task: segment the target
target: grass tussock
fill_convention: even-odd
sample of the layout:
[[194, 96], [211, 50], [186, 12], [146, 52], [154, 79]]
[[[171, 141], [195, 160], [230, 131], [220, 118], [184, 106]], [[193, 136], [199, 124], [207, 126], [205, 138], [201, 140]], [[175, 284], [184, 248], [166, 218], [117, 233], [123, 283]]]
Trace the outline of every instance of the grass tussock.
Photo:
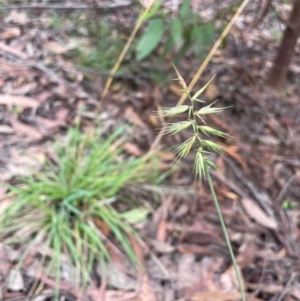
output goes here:
[[[61, 276], [61, 259], [63, 254], [76, 269], [80, 280], [88, 280], [94, 263], [98, 262], [104, 267], [106, 261], [110, 259], [107, 242], [108, 238], [102, 230], [107, 229], [109, 234], [110, 244], [112, 240], [127, 256], [134, 263], [138, 263], [128, 236], [137, 235], [125, 217], [133, 218], [131, 213], [137, 213], [136, 202], [138, 202], [138, 195], [132, 195], [126, 187], [143, 183], [156, 184], [158, 176], [155, 161], [151, 159], [146, 161], [142, 158], [126, 158], [122, 149], [122, 130], [118, 130], [105, 139], [98, 139], [99, 135], [88, 136], [73, 129], [68, 131], [66, 143], [60, 143], [56, 150], [54, 159], [48, 161], [42, 170], [26, 178], [22, 178], [19, 186], [10, 186], [10, 192], [15, 198], [2, 216], [0, 222], [1, 228], [0, 239], [7, 244], [27, 244], [29, 249], [34, 245], [45, 245], [53, 250], [53, 257], [45, 260], [47, 273], [54, 274], [58, 281]], [[122, 208], [122, 213], [115, 209]]]

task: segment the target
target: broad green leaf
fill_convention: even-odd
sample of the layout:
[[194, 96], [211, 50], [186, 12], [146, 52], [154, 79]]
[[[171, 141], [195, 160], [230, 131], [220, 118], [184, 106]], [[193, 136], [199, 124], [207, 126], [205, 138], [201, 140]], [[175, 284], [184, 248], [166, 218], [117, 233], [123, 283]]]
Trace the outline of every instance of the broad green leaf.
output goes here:
[[179, 12], [179, 16], [182, 18], [188, 17], [186, 16], [189, 14], [190, 10], [191, 0], [184, 0], [182, 4]]
[[137, 60], [142, 60], [152, 53], [156, 48], [161, 40], [162, 37], [165, 30], [164, 26], [163, 21], [162, 19], [154, 19], [150, 21], [148, 26], [140, 40], [138, 41], [137, 48]]
[[191, 32], [192, 40], [192, 48], [194, 53], [197, 57], [202, 58], [205, 56], [207, 48], [209, 48], [211, 45], [214, 39], [214, 26], [212, 23], [208, 23], [204, 25], [195, 25], [192, 29], [192, 34]]
[[199, 16], [196, 14], [190, 11], [191, 12], [188, 12], [186, 16], [183, 18], [181, 18], [182, 22], [184, 26], [184, 28], [191, 27], [195, 24], [199, 24], [200, 20]]
[[169, 55], [169, 53], [173, 47], [174, 45], [174, 38], [173, 40], [172, 35], [169, 35], [166, 42], [165, 42], [163, 55], [164, 59], [168, 53]]
[[205, 42], [209, 47], [214, 41], [215, 31], [215, 27], [213, 23], [208, 23], [204, 25], [203, 28], [205, 38]]
[[171, 35], [175, 43], [175, 45], [180, 45], [183, 39], [183, 27], [182, 23], [180, 19], [172, 19], [171, 24]]
[[202, 30], [202, 26], [197, 25], [192, 28], [191, 34], [191, 38], [192, 48], [195, 55], [199, 58], [203, 58], [205, 55], [205, 49], [206, 47], [204, 42], [205, 40], [204, 35], [204, 31]]

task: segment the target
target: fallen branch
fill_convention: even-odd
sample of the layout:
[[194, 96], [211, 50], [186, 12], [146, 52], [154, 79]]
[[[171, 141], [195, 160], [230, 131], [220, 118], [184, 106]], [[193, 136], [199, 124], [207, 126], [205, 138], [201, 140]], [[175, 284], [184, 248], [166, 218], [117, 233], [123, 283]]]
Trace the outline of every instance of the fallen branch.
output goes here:
[[29, 4], [11, 5], [2, 7], [2, 9], [10, 10], [17, 9], [34, 9], [65, 10], [69, 10], [90, 9], [98, 9], [100, 10], [113, 9], [126, 7], [131, 5], [134, 3], [131, 1], [125, 1], [122, 3], [109, 3], [97, 5], [77, 4], [68, 5], [60, 4]]

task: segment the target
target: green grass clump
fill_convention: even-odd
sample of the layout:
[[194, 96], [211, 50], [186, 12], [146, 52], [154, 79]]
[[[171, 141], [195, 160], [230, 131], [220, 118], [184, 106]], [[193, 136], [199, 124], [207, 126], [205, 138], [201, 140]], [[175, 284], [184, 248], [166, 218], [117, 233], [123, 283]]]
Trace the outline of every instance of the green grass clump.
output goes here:
[[[136, 212], [136, 206], [138, 197], [131, 194], [127, 187], [141, 183], [157, 184], [156, 163], [151, 159], [147, 161], [142, 158], [127, 158], [122, 149], [122, 130], [118, 130], [105, 139], [98, 139], [99, 135], [91, 135], [83, 134], [74, 128], [68, 131], [66, 143], [60, 143], [56, 150], [55, 157], [48, 161], [42, 170], [29, 177], [21, 179], [21, 186], [10, 186], [11, 193], [15, 198], [0, 219], [1, 232], [0, 239], [7, 244], [27, 244], [27, 250], [36, 245], [45, 245], [53, 250], [53, 258], [44, 258], [45, 266], [48, 275], [53, 275], [59, 281], [61, 274], [61, 258], [66, 257], [72, 265], [76, 267], [77, 274], [74, 280], [84, 283], [88, 281], [94, 263], [98, 261], [104, 268], [106, 261], [111, 258], [107, 247], [108, 239], [96, 225], [98, 221], [110, 229], [110, 243], [114, 242], [128, 257], [134, 263], [138, 263], [129, 240], [130, 235], [137, 235], [125, 218], [132, 217], [129, 212]], [[123, 209], [117, 211], [116, 207]]]

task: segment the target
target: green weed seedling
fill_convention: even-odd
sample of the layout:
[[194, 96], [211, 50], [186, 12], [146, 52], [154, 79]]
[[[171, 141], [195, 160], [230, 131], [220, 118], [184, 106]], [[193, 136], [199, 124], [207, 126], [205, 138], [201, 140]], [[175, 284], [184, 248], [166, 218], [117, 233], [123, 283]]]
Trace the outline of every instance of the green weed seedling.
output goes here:
[[[197, 14], [192, 12], [191, 7], [191, 0], [184, 0], [181, 5], [179, 12], [176, 16], [166, 18], [166, 12], [161, 13], [162, 9], [158, 14], [158, 10], [162, 5], [162, 1], [157, 1], [145, 19], [149, 19], [148, 25], [136, 45], [136, 56], [138, 61], [145, 59], [157, 49], [159, 45], [162, 45], [163, 53], [163, 57], [172, 50], [176, 50], [175, 62], [179, 61], [187, 51], [190, 47], [191, 48], [195, 56], [201, 60], [205, 57], [206, 48], [211, 46], [214, 40], [215, 28], [213, 22], [203, 22]], [[165, 21], [171, 18], [171, 22], [167, 22]]]
[[213, 128], [207, 125], [203, 119], [205, 115], [218, 113], [223, 111], [226, 108], [220, 108], [212, 107], [213, 103], [200, 109], [196, 109], [196, 103], [201, 103], [205, 102], [200, 99], [199, 98], [202, 92], [206, 89], [210, 82], [193, 95], [192, 96], [184, 80], [180, 75], [176, 68], [175, 69], [180, 83], [183, 89], [183, 92], [187, 94], [190, 101], [190, 105], [184, 105], [173, 107], [163, 109], [161, 114], [166, 117], [173, 116], [184, 113], [187, 113], [187, 120], [168, 124], [163, 132], [166, 134], [175, 134], [186, 129], [191, 129], [191, 136], [176, 149], [175, 152], [177, 156], [177, 162], [182, 159], [185, 158], [192, 149], [196, 149], [194, 168], [195, 177], [199, 177], [200, 183], [204, 178], [208, 183], [216, 209], [225, 239], [235, 271], [243, 301], [246, 300], [239, 268], [234, 255], [229, 237], [213, 185], [209, 170], [211, 168], [217, 169], [217, 166], [206, 155], [213, 152], [220, 153], [224, 153], [225, 149], [207, 138], [211, 135], [222, 137], [229, 137], [229, 135]]
[[[147, 162], [142, 158], [129, 158], [123, 157], [122, 142], [122, 128], [104, 139], [99, 139], [99, 133], [92, 135], [86, 135], [75, 129], [70, 129], [67, 135], [67, 144], [60, 143], [55, 153], [55, 159], [49, 160], [44, 168], [30, 177], [22, 178], [19, 186], [9, 186], [10, 194], [14, 199], [0, 219], [1, 232], [0, 238], [4, 243], [17, 246], [21, 244], [26, 246], [26, 250], [20, 260], [18, 267], [19, 269], [26, 255], [34, 245], [38, 246], [45, 245], [53, 250], [52, 258], [44, 258], [46, 274], [54, 276], [58, 285], [61, 278], [61, 270], [62, 258], [68, 258], [70, 264], [76, 268], [76, 283], [80, 283], [84, 287], [88, 282], [93, 265], [97, 261], [103, 268], [110, 257], [107, 247], [107, 238], [96, 225], [95, 219], [100, 221], [110, 229], [110, 233], [133, 264], [139, 264], [129, 240], [128, 235], [137, 235], [131, 226], [132, 220], [141, 219], [141, 214], [137, 210], [136, 206], [139, 196], [134, 196], [126, 187], [139, 184], [157, 184], [158, 175], [155, 161], [150, 158]], [[121, 202], [122, 212], [118, 212], [116, 208]]]

